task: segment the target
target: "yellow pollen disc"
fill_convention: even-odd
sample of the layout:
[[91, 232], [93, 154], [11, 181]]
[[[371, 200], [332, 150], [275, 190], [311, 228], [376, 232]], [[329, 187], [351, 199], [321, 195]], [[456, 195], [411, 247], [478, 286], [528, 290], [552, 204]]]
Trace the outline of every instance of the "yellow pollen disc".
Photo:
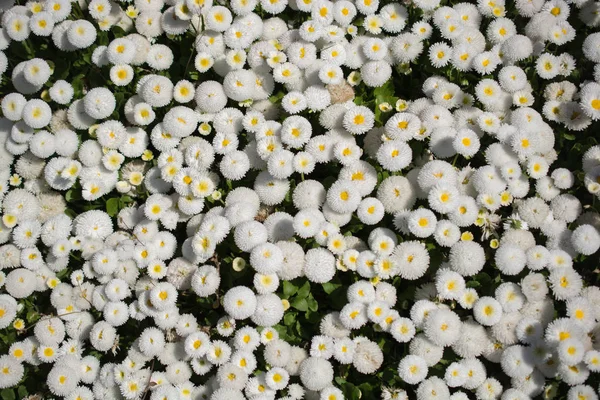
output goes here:
[[560, 332], [559, 335], [559, 340], [562, 341], [563, 341], [571, 337], [570, 333], [568, 332]]

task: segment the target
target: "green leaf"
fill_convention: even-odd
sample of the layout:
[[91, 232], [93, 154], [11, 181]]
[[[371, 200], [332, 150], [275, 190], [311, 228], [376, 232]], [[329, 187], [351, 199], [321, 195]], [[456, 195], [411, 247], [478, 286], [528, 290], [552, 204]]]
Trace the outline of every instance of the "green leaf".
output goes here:
[[309, 310], [315, 312], [318, 310], [318, 303], [311, 295], [307, 301]]
[[300, 298], [296, 297], [291, 303], [291, 307], [304, 312], [308, 310], [309, 309], [309, 305], [307, 300], [305, 299], [307, 298]]
[[373, 389], [371, 384], [366, 382], [361, 384], [358, 387], [359, 389], [364, 390], [370, 393]]
[[305, 331], [302, 324], [301, 325], [300, 321], [296, 321], [296, 327], [295, 325], [296, 331], [300, 336], [305, 337], [306, 335]]
[[384, 85], [377, 88], [372, 92], [375, 96], [377, 104], [379, 104], [386, 101], [388, 98], [393, 96], [395, 91], [394, 86], [393, 80], [389, 79]]
[[339, 287], [343, 285], [334, 283], [329, 282], [327, 282], [322, 284], [324, 290], [326, 294], [330, 294], [334, 291]]
[[349, 382], [345, 382], [341, 387], [342, 390], [346, 398], [350, 400], [358, 400], [362, 397], [362, 393], [360, 389], [356, 386], [353, 384]]
[[16, 398], [16, 397], [13, 390], [8, 388], [3, 390], [0, 393], [0, 397], [4, 400], [15, 400]]
[[289, 281], [284, 281], [283, 284], [283, 291], [284, 297], [288, 298], [294, 295], [298, 290], [298, 289], [294, 284]]
[[78, 213], [71, 209], [66, 209], [64, 213], [73, 219], [78, 215]]
[[296, 319], [296, 313], [290, 312], [286, 312], [284, 318], [284, 325], [287, 326], [291, 326], [295, 323]]
[[92, 63], [91, 58], [92, 53], [91, 52], [87, 52], [83, 54], [83, 57], [82, 57], [85, 62], [85, 63], [90, 64]]
[[67, 191], [65, 195], [65, 198], [67, 202], [71, 202], [76, 201], [81, 199], [80, 191], [72, 188]]
[[311, 311], [310, 307], [310, 301], [309, 303], [309, 310], [305, 313], [305, 317], [307, 322], [314, 325], [314, 326], [318, 326], [319, 322], [321, 321], [322, 316], [319, 312], [313, 311]]
[[125, 195], [120, 197], [118, 206], [120, 210], [127, 207], [132, 203], [134, 202], [132, 198], [129, 196], [128, 196]]
[[297, 298], [299, 298], [303, 299], [307, 297], [310, 292], [311, 287], [310, 286], [310, 282], [308, 281], [306, 281], [304, 285], [298, 290], [297, 294]]
[[482, 285], [478, 282], [473, 280], [474, 281], [471, 281], [467, 282], [466, 287], [469, 288], [476, 288], [481, 286]]
[[26, 387], [21, 385], [21, 386], [18, 387], [18, 394], [19, 398], [23, 399], [24, 398], [28, 396], [28, 392], [26, 388]]
[[106, 203], [106, 211], [109, 215], [109, 216], [113, 217], [117, 215], [119, 211], [119, 198], [114, 197], [109, 199]]
[[346, 287], [342, 286], [340, 286], [329, 295], [329, 298], [333, 307], [337, 309], [341, 309], [347, 302], [347, 291]]
[[280, 91], [270, 97], [269, 96], [269, 101], [274, 104], [277, 103], [284, 97], [285, 93], [286, 92]]
[[286, 340], [287, 335], [287, 331], [286, 327], [279, 324], [278, 324], [273, 327], [278, 333], [280, 337], [284, 340]]
[[72, 84], [75, 94], [80, 95], [82, 92], [84, 84], [84, 80], [86, 79], [86, 75], [84, 74], [79, 74], [73, 78], [73, 82]]
[[28, 323], [30, 323], [34, 321], [34, 320], [38, 318], [38, 313], [33, 310], [29, 310], [26, 315], [26, 319]]

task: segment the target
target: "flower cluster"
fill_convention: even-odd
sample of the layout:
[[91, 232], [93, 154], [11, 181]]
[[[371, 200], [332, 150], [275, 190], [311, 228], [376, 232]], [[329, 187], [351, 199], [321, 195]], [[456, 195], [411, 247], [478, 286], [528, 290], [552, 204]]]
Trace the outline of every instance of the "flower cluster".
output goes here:
[[90, 0], [30, 0], [20, 6], [9, 0], [0, 3], [0, 109], [0, 324], [4, 354], [0, 356], [0, 388], [69, 399], [335, 400], [364, 398], [442, 400], [598, 399], [600, 363], [600, 288], [595, 286], [600, 238], [600, 147], [597, 134], [600, 106], [600, 5], [594, 0], [481, 0], [476, 2], [348, 0]]

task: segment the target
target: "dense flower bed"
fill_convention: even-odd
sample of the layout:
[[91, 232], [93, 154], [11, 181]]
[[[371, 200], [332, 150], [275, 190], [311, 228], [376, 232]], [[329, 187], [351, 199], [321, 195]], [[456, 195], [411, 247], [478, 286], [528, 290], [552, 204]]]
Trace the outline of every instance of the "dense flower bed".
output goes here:
[[377, 399], [598, 399], [600, 363], [600, 290], [597, 285], [600, 241], [600, 124], [600, 3], [592, 0], [481, 0], [475, 3], [433, 0], [252, 0], [2, 1], [0, 36], [1, 107], [0, 130], [0, 398], [7, 400], [18, 398], [115, 399], [306, 400]]

